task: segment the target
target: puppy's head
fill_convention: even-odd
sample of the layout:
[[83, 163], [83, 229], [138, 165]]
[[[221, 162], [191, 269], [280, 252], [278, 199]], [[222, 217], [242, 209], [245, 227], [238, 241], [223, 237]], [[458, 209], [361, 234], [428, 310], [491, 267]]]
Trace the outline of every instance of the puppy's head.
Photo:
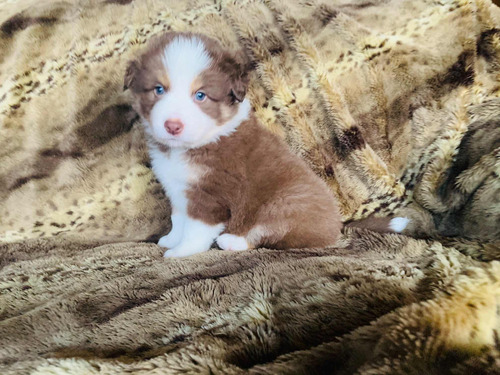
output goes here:
[[214, 40], [200, 34], [176, 33], [167, 33], [153, 40], [143, 53], [135, 60], [130, 62], [125, 75], [124, 88], [131, 90], [134, 98], [134, 106], [146, 122], [146, 129], [157, 142], [171, 147], [194, 148], [216, 141], [221, 136], [230, 134], [248, 115], [251, 106], [245, 98], [247, 86], [247, 76], [245, 67], [240, 64]]

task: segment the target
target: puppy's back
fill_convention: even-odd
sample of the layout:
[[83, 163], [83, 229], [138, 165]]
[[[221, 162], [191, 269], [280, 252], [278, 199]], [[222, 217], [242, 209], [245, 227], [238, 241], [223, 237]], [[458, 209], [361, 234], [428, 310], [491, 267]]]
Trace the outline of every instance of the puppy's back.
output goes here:
[[212, 179], [210, 191], [216, 191], [217, 199], [227, 200], [231, 210], [231, 219], [228, 225], [227, 232], [242, 235], [249, 232], [254, 245], [284, 248], [320, 247], [335, 244], [342, 227], [341, 219], [335, 198], [326, 185], [298, 156], [294, 155], [284, 141], [261, 126], [253, 115], [249, 120], [242, 123], [234, 134], [221, 138], [217, 144], [207, 146], [208, 151], [201, 154], [197, 157], [198, 162], [209, 165], [210, 171], [206, 176], [207, 180]]

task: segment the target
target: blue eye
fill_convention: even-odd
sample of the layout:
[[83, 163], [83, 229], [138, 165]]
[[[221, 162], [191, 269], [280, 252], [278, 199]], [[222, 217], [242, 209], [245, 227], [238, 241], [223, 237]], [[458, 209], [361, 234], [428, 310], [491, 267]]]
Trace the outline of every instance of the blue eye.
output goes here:
[[201, 91], [197, 91], [195, 94], [195, 98], [196, 100], [201, 102], [205, 100], [206, 96], [206, 94], [205, 93]]
[[159, 85], [155, 87], [154, 91], [156, 95], [163, 95], [165, 92], [165, 90], [163, 86]]

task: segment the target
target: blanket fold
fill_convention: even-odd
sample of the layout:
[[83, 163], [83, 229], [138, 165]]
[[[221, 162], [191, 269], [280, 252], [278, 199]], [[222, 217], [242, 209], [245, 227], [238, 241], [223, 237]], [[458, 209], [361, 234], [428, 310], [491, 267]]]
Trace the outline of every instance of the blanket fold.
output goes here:
[[[500, 9], [487, 0], [379, 0], [373, 1], [195, 0], [191, 1], [111, 0], [72, 1], [0, 0], [0, 319], [0, 374], [248, 373], [263, 374], [495, 374], [500, 367], [499, 341], [500, 261]], [[375, 216], [400, 215], [413, 219], [406, 235], [381, 234], [348, 227], [336, 248], [276, 250], [260, 249], [240, 253], [212, 251], [187, 259], [163, 259], [155, 241], [170, 230], [170, 205], [151, 170], [140, 122], [122, 85], [125, 66], [154, 35], [171, 30], [202, 32], [218, 39], [252, 69], [248, 96], [261, 123], [282, 138], [325, 181], [338, 199], [345, 221]]]

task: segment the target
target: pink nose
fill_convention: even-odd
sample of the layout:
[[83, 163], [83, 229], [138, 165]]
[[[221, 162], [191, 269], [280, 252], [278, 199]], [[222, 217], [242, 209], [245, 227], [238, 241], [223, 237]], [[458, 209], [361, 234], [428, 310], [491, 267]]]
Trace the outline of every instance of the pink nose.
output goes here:
[[177, 135], [181, 133], [184, 127], [184, 124], [178, 119], [168, 119], [164, 124], [164, 126], [167, 132], [172, 135]]

